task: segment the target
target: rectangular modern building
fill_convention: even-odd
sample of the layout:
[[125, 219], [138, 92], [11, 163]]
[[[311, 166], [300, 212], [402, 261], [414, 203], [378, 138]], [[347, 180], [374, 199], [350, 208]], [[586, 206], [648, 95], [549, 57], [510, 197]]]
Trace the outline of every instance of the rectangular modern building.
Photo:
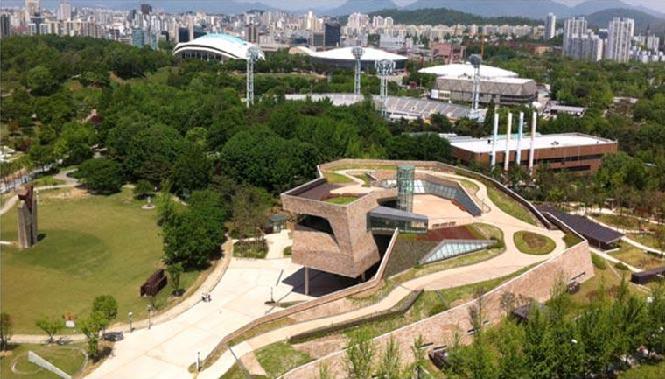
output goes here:
[[341, 28], [339, 23], [327, 22], [324, 26], [324, 43], [326, 47], [336, 47], [340, 46], [341, 38]]
[[551, 170], [562, 170], [578, 172], [596, 172], [600, 166], [604, 155], [616, 152], [618, 148], [617, 142], [612, 140], [578, 133], [566, 133], [562, 134], [536, 135], [532, 142], [530, 136], [525, 135], [520, 140], [516, 134], [507, 139], [505, 135], [498, 135], [495, 146], [491, 136], [479, 138], [465, 136], [441, 135], [451, 143], [453, 157], [467, 164], [473, 163], [488, 167], [491, 163], [492, 151], [496, 154], [495, 164], [500, 167], [505, 167], [505, 160], [509, 159], [508, 166], [511, 167], [517, 164], [516, 159], [517, 151], [520, 150], [520, 166], [528, 168], [530, 157], [530, 151], [533, 143], [533, 162], [535, 170], [545, 167]]

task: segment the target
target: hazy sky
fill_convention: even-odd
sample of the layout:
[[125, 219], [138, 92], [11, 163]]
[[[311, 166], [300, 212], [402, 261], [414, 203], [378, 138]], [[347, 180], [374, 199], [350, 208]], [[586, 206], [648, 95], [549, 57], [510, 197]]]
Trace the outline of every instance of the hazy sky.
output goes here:
[[[288, 10], [314, 8], [320, 9], [329, 8], [333, 8], [344, 3], [347, 0], [234, 0], [240, 2], [262, 2], [276, 8]], [[114, 9], [113, 4], [121, 4], [126, 3], [137, 4], [143, 2], [152, 3], [157, 9], [161, 0], [69, 0], [74, 4], [81, 2], [110, 6]], [[659, 11], [665, 13], [665, 0], [621, 0], [627, 3], [645, 6]], [[219, 4], [223, 4], [226, 0], [170, 0], [171, 3], [192, 4], [192, 9], [196, 9], [197, 4], [199, 5], [215, 3]], [[22, 6], [25, 0], [0, 0], [0, 6]], [[58, 0], [42, 0], [44, 6], [54, 10], [57, 6]], [[553, 0], [569, 5], [573, 5], [586, 1], [584, 0]], [[392, 0], [400, 6], [409, 4], [417, 0]], [[484, 0], [489, 1], [501, 2], [503, 0]], [[532, 0], [522, 0], [526, 3]]]
[[[322, 7], [331, 8], [342, 4], [347, 0], [237, 0], [235, 1], [251, 2], [255, 2], [259, 1], [275, 7], [288, 8], [292, 9], [296, 8], [300, 9], [309, 7], [324, 8]], [[623, 0], [623, 2], [636, 5], [642, 5], [665, 13], [665, 0]], [[585, 1], [587, 0], [553, 0], [555, 1], [569, 5], [574, 5]], [[416, 0], [392, 0], [397, 4], [401, 6], [414, 2]], [[496, 1], [500, 2], [502, 0], [487, 0], [490, 1]], [[527, 2], [530, 0], [525, 0], [523, 1]]]

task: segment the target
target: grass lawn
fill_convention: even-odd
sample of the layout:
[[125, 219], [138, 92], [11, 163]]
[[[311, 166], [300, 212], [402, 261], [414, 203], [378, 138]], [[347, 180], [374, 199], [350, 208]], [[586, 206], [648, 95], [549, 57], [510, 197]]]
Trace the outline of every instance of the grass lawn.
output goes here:
[[460, 184], [464, 187], [464, 189], [473, 194], [476, 194], [480, 189], [480, 187], [476, 184], [470, 180], [466, 179], [459, 179]]
[[[53, 345], [12, 345], [9, 353], [0, 359], [0, 377], [4, 379], [15, 378], [24, 378], [45, 379], [58, 378], [56, 375], [28, 361], [27, 355], [28, 351], [32, 351], [53, 364], [67, 373], [73, 375], [79, 372], [84, 364], [86, 359], [84, 354], [85, 344], [74, 344], [65, 346]], [[11, 367], [16, 362], [15, 369], [25, 374], [21, 375], [12, 372]]]
[[569, 248], [576, 245], [580, 242], [582, 241], [582, 239], [576, 235], [571, 233], [566, 233], [563, 238], [566, 248]]
[[619, 374], [619, 379], [660, 379], [665, 378], [665, 362], [661, 362], [653, 365], [643, 364], [637, 367], [628, 370]]
[[352, 196], [337, 196], [324, 200], [328, 203], [339, 205], [345, 205], [350, 203], [358, 199], [358, 197]]
[[312, 360], [312, 358], [306, 353], [296, 350], [289, 344], [285, 342], [277, 342], [264, 347], [256, 351], [256, 358], [264, 369], [270, 378], [277, 378], [293, 368], [299, 367]]
[[635, 229], [639, 227], [639, 219], [625, 215], [601, 214], [597, 215], [592, 215], [592, 217], [600, 221], [605, 224], [616, 227], [632, 229]]
[[550, 253], [556, 247], [556, 243], [553, 240], [546, 236], [526, 231], [518, 231], [513, 237], [516, 246], [522, 253], [532, 255], [545, 255]]
[[648, 269], [665, 266], [665, 259], [660, 258], [657, 256], [647, 253], [642, 250], [622, 241], [618, 250], [608, 254], [634, 267], [641, 269]]
[[32, 184], [37, 187], [42, 186], [51, 186], [62, 185], [66, 183], [62, 180], [60, 179], [55, 179], [52, 175], [48, 175], [46, 176], [40, 177], [32, 181]]
[[[135, 321], [146, 316], [147, 301], [138, 295], [140, 286], [160, 265], [163, 246], [159, 228], [156, 224], [156, 211], [140, 209], [144, 202], [133, 199], [131, 190], [125, 188], [122, 193], [106, 196], [80, 195], [81, 191], [69, 189], [41, 192], [39, 204], [39, 230], [44, 238], [35, 246], [27, 251], [4, 246], [0, 255], [2, 310], [9, 313], [15, 322], [15, 333], [28, 333], [41, 332], [34, 324], [36, 319], [42, 316], [59, 317], [67, 313], [80, 316], [86, 315], [95, 296], [112, 295], [117, 299], [119, 320], [124, 322], [129, 311], [133, 311]], [[17, 240], [17, 215], [15, 207], [3, 217], [0, 232], [2, 240]], [[198, 272], [186, 272], [180, 278], [184, 288], [192, 284], [198, 276]], [[158, 306], [166, 302], [170, 288], [166, 287], [157, 299]]]
[[344, 175], [334, 172], [324, 172], [324, 176], [328, 183], [335, 184], [344, 184], [353, 183], [352, 179]]
[[528, 210], [516, 201], [495, 187], [491, 184], [487, 184], [487, 190], [489, 199], [504, 212], [520, 220], [528, 223], [532, 225], [538, 225], [535, 216]]
[[268, 252], [268, 247], [265, 241], [257, 242], [259, 241], [239, 241], [234, 244], [233, 255], [237, 257], [250, 258], [261, 259], [265, 258]]
[[627, 235], [629, 238], [646, 246], [651, 248], [660, 249], [659, 242], [655, 235], [653, 234], [642, 233], [638, 234], [631, 233]]

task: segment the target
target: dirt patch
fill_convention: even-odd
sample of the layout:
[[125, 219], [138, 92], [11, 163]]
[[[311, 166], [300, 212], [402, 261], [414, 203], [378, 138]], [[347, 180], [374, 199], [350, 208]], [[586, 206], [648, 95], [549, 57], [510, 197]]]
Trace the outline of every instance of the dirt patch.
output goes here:
[[547, 245], [547, 241], [544, 237], [537, 234], [531, 233], [524, 233], [523, 235], [523, 239], [528, 246], [529, 248], [536, 249], [543, 248]]
[[39, 196], [40, 200], [55, 199], [61, 199], [74, 200], [86, 198], [90, 196], [89, 192], [87, 190], [80, 188], [74, 187], [64, 189], [41, 191], [39, 192]]
[[347, 344], [347, 338], [341, 334], [334, 334], [314, 340], [305, 342], [300, 344], [292, 345], [297, 350], [309, 354], [312, 358], [317, 359], [337, 351], [339, 351], [345, 348]]

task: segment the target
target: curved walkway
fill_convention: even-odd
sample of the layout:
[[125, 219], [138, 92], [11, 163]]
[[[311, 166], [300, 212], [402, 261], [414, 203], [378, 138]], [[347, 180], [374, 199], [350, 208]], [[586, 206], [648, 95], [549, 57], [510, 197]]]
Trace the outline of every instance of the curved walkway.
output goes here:
[[[479, 181], [463, 177], [478, 185], [480, 189], [477, 194], [481, 199], [485, 199], [491, 210], [477, 217], [474, 221], [497, 226], [503, 230], [506, 251], [497, 257], [475, 264], [437, 272], [410, 280], [393, 289], [388, 295], [376, 303], [350, 312], [291, 325], [259, 335], [232, 347], [233, 352], [227, 351], [207, 369], [198, 374], [199, 379], [217, 379], [232, 367], [235, 362], [234, 354], [239, 357], [275, 342], [287, 339], [294, 335], [313, 330], [317, 328], [370, 315], [376, 312], [390, 309], [397, 304], [413, 290], [441, 290], [493, 279], [508, 275], [532, 264], [543, 261], [552, 256], [560, 254], [566, 249], [563, 239], [564, 233], [558, 230], [554, 231], [532, 225], [508, 215], [488, 199], [486, 186]], [[545, 235], [556, 241], [556, 247], [549, 255], [527, 255], [519, 252], [513, 241], [513, 234], [522, 229]], [[456, 175], [430, 172], [431, 174], [457, 178], [462, 178]]]
[[282, 283], [284, 279], [302, 268], [298, 265], [292, 264], [288, 258], [284, 259], [255, 260], [232, 258], [226, 271], [217, 285], [208, 286], [212, 301], [204, 303], [192, 295], [194, 305], [180, 312], [173, 317], [148, 329], [136, 330], [115, 345], [114, 356], [108, 359], [87, 377], [92, 378], [130, 378], [134, 379], [147, 378], [184, 378], [192, 376], [188, 371], [189, 365], [196, 360], [198, 352], [203, 359], [213, 349], [224, 336], [255, 319], [280, 309], [264, 303], [271, 299], [271, 291], [275, 299], [285, 299], [288, 295], [288, 301], [305, 300], [309, 298], [294, 292], [292, 286]]

